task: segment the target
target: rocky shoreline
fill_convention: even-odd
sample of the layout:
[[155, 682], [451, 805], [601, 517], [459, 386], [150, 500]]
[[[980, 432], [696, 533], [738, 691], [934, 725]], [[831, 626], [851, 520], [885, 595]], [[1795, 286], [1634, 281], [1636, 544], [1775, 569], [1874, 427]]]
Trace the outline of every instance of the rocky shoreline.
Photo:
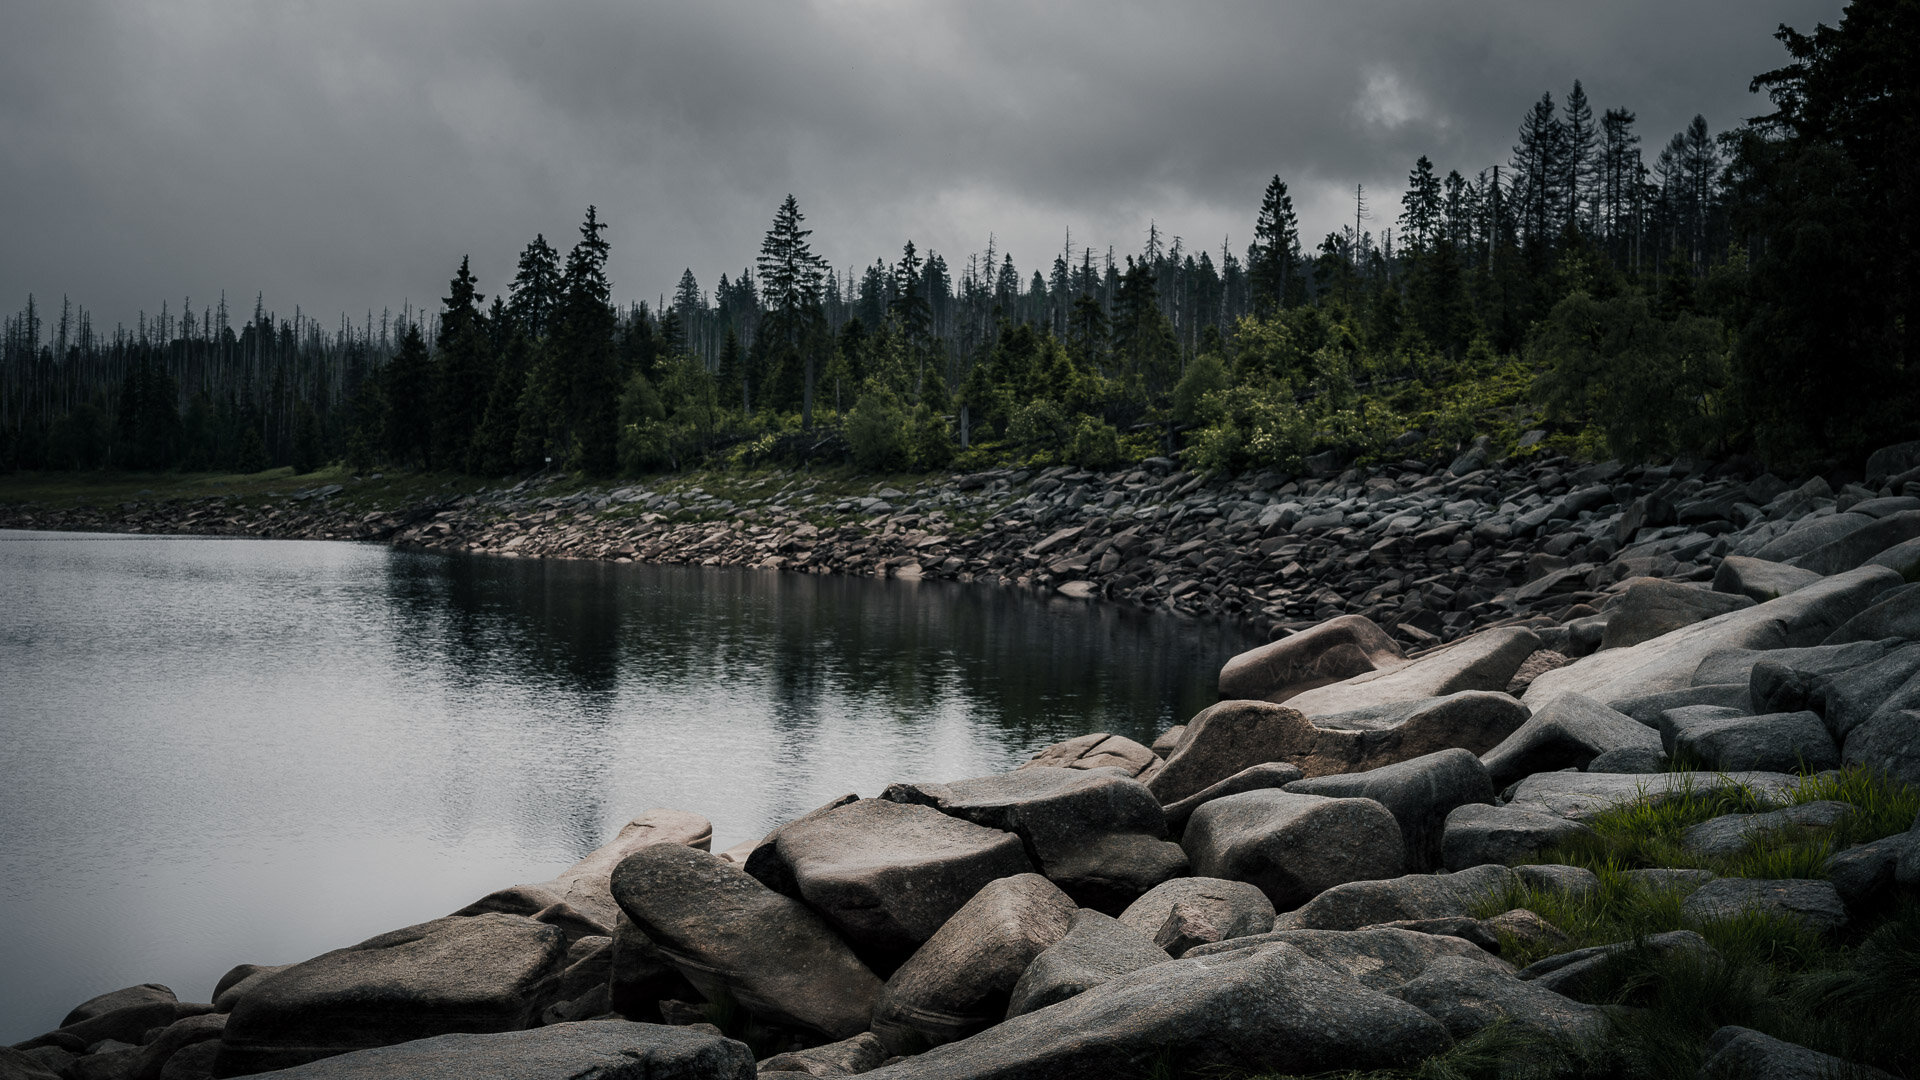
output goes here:
[[[1152, 466], [1117, 475], [970, 476], [820, 505], [799, 483], [690, 514], [687, 492], [627, 488], [543, 503], [533, 486], [400, 511], [336, 512], [318, 490], [244, 516], [215, 505], [54, 514], [15, 510], [7, 526], [333, 536], [443, 549], [989, 580], [1206, 616], [1267, 620], [1279, 635], [1219, 670], [1220, 701], [1146, 745], [1098, 731], [1046, 749], [1014, 773], [941, 782], [908, 777], [873, 798], [845, 797], [717, 855], [703, 817], [652, 809], [555, 880], [501, 889], [452, 914], [294, 964], [234, 967], [205, 1003], [182, 1003], [164, 986], [129, 987], [79, 1005], [55, 1030], [0, 1051], [3, 1080], [181, 1080], [269, 1073], [290, 1077], [748, 1077], [788, 1074], [930, 1080], [1406, 1068], [1491, 1040], [1569, 1076], [1618, 1073], [1610, 1040], [1651, 1013], [1630, 973], [1738, 965], [1736, 926], [1869, 953], [1876, 929], [1920, 895], [1920, 816], [1887, 825], [1888, 798], [1920, 784], [1920, 443], [1877, 453], [1861, 484], [1559, 462], [1489, 465], [1483, 457], [1306, 480], [1262, 476], [1218, 484]], [[1694, 1045], [1703, 1075], [1821, 1076], [1847, 1062], [1750, 1028], [1721, 1024]], [[1674, 820], [1662, 857], [1626, 869], [1597, 853], [1618, 838], [1623, 807]], [[1568, 914], [1605, 898], [1666, 912], [1664, 929], [1608, 937]]]
[[[63, 509], [0, 505], [0, 527], [387, 542], [400, 547], [524, 558], [576, 558], [988, 583], [1244, 624], [1278, 637], [1345, 614], [1364, 615], [1408, 648], [1430, 647], [1488, 627], [1521, 623], [1547, 627], [1592, 618], [1630, 577], [1712, 582], [1726, 555], [1764, 556], [1769, 544], [1806, 518], [1850, 514], [1889, 517], [1920, 507], [1920, 453], [1905, 445], [1876, 454], [1862, 480], [1835, 488], [1821, 477], [1796, 483], [1736, 467], [1582, 465], [1554, 456], [1496, 462], [1484, 441], [1451, 462], [1403, 462], [1296, 477], [1268, 472], [1228, 478], [1183, 473], [1167, 458], [1104, 475], [1062, 467], [929, 477], [905, 490], [878, 483], [855, 495], [797, 473], [771, 473], [722, 496], [684, 479], [545, 495], [555, 476], [460, 496], [371, 508], [340, 483], [253, 500], [219, 497]], [[1574, 656], [1598, 627], [1584, 621], [1571, 632]]]

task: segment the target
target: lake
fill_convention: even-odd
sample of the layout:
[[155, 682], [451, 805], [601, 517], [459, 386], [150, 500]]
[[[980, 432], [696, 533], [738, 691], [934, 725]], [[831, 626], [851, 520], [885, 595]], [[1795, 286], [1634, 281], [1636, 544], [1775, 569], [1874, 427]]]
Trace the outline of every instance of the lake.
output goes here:
[[691, 809], [714, 821], [716, 852], [851, 790], [871, 797], [892, 781], [953, 779], [1005, 770], [1056, 740], [1102, 729], [1143, 741], [1212, 702], [1219, 664], [1258, 641], [1229, 628], [980, 586], [640, 565], [450, 557], [355, 544], [0, 531], [0, 1043], [41, 1033], [87, 996], [138, 982], [166, 982], [185, 1000], [207, 1000], [217, 977], [237, 962], [286, 963], [452, 911], [500, 886], [546, 879], [650, 807]]

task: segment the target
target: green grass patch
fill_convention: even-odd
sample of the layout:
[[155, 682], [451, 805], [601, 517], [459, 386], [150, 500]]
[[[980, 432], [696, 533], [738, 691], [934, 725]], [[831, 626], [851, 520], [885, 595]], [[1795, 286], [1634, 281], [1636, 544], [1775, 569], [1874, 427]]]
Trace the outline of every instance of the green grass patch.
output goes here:
[[1795, 804], [1827, 800], [1845, 802], [1854, 807], [1854, 813], [1842, 824], [1838, 842], [1840, 847], [1869, 842], [1909, 830], [1920, 816], [1920, 790], [1881, 771], [1861, 766], [1849, 766], [1834, 773], [1819, 774], [1807, 777], [1793, 791], [1790, 801]]

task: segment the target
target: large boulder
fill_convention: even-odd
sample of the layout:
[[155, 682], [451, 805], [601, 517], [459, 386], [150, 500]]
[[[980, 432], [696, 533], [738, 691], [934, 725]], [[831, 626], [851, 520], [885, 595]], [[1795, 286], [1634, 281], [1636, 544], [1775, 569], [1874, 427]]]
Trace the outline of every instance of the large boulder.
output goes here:
[[1487, 951], [1458, 937], [1418, 932], [1396, 927], [1374, 927], [1351, 930], [1289, 929], [1193, 949], [1193, 956], [1208, 956], [1269, 947], [1275, 943], [1286, 943], [1349, 975], [1372, 989], [1393, 992], [1423, 974], [1434, 963], [1445, 960], [1467, 960], [1512, 977], [1516, 969]]
[[1161, 805], [1147, 787], [1112, 770], [1040, 768], [943, 784], [893, 784], [881, 798], [905, 804], [927, 806], [970, 823], [1018, 835], [1040, 871], [1080, 904], [1113, 914], [1159, 883], [1187, 871], [1187, 858], [1178, 845], [1166, 841], [1166, 817]]
[[1824, 645], [1839, 645], [1851, 642], [1875, 642], [1887, 639], [1900, 639], [1906, 641], [1920, 641], [1920, 582], [1889, 589], [1870, 606], [1844, 624], [1825, 640]]
[[1399, 823], [1385, 807], [1371, 799], [1344, 799], [1260, 789], [1207, 803], [1194, 814], [1182, 839], [1196, 875], [1248, 882], [1260, 888], [1279, 910], [1291, 910], [1332, 886], [1358, 880], [1394, 877], [1403, 872], [1405, 856]]
[[1629, 749], [1660, 751], [1660, 735], [1630, 717], [1579, 693], [1567, 693], [1543, 702], [1527, 721], [1481, 758], [1496, 788], [1503, 788], [1528, 775], [1571, 767], [1584, 768], [1600, 754]]
[[1506, 806], [1510, 808], [1557, 816], [1583, 822], [1615, 808], [1637, 803], [1656, 803], [1710, 792], [1742, 784], [1764, 800], [1783, 804], [1799, 781], [1798, 776], [1777, 772], [1622, 774], [1556, 772], [1536, 774], [1518, 783]]
[[1770, 649], [1815, 645], [1871, 603], [1881, 592], [1902, 581], [1896, 572], [1872, 566], [1831, 577], [1780, 598], [1699, 622], [1637, 645], [1598, 653], [1574, 664], [1547, 672], [1535, 679], [1522, 699], [1535, 706], [1563, 693], [1577, 692], [1606, 704], [1692, 687], [1695, 671], [1708, 654], [1725, 648]]
[[[522, 916], [490, 913], [467, 917], [449, 917], [395, 931], [290, 966], [267, 977], [238, 1001], [223, 1031], [216, 1071], [226, 1077], [293, 1066], [348, 1052], [454, 1033], [493, 1033], [536, 1027], [545, 1007], [557, 1003], [558, 979], [567, 961], [568, 941], [562, 929]], [[671, 846], [703, 859], [708, 856], [678, 845]]]
[[95, 996], [71, 1010], [60, 1028], [16, 1045], [17, 1050], [29, 1050], [44, 1046], [81, 1048], [104, 1041], [138, 1044], [148, 1030], [166, 1027], [180, 1020], [212, 1011], [212, 1005], [179, 1002], [168, 987], [158, 984], [142, 984]]
[[1271, 762], [1251, 766], [1194, 794], [1164, 807], [1168, 830], [1176, 835], [1183, 831], [1193, 811], [1202, 805], [1215, 799], [1247, 791], [1283, 787], [1287, 784], [1303, 778], [1301, 770], [1292, 764], [1281, 762]]
[[1695, 922], [1729, 919], [1752, 911], [1795, 919], [1817, 931], [1836, 932], [1848, 923], [1848, 912], [1839, 894], [1830, 882], [1814, 880], [1768, 880], [1737, 878], [1716, 878], [1697, 889], [1684, 900], [1683, 915]]
[[[981, 826], [927, 807], [879, 799], [865, 799], [785, 826], [774, 846], [807, 904], [823, 914], [871, 964], [888, 971], [921, 945], [987, 882], [1033, 870], [1020, 838], [1011, 832]], [[1029, 775], [1047, 779], [1049, 774], [1037, 769]], [[1070, 770], [1056, 775], [1072, 780]]]
[[778, 838], [788, 828], [813, 820], [830, 812], [859, 801], [858, 793], [848, 793], [837, 797], [802, 815], [775, 827], [756, 842], [744, 843], [719, 854], [722, 858], [740, 865], [750, 875], [777, 892], [799, 900], [800, 894], [790, 868], [779, 854]]
[[1768, 542], [1752, 554], [1756, 557], [1771, 561], [1794, 563], [1803, 556], [1830, 543], [1841, 540], [1874, 522], [1871, 516], [1862, 514], [1840, 513], [1823, 516], [1809, 516], [1795, 523], [1784, 533]]
[[759, 1074], [796, 1073], [816, 1077], [837, 1077], [860, 1074], [878, 1067], [892, 1056], [882, 1041], [869, 1031], [849, 1039], [774, 1055], [758, 1064]]
[[1610, 1029], [1605, 1013], [1598, 1007], [1582, 1004], [1471, 956], [1438, 958], [1397, 990], [1397, 996], [1439, 1020], [1457, 1040], [1468, 1037], [1495, 1023], [1506, 1022], [1519, 1032], [1539, 1037], [1576, 1051], [1595, 1047]]
[[1441, 862], [1442, 836], [1449, 812], [1465, 804], [1492, 804], [1495, 792], [1487, 769], [1471, 751], [1455, 748], [1365, 771], [1298, 780], [1285, 786], [1288, 792], [1340, 798], [1368, 798], [1383, 805], [1399, 821], [1407, 872], [1421, 872], [1436, 868]]
[[1307, 690], [1374, 671], [1398, 666], [1406, 662], [1400, 646], [1373, 622], [1361, 615], [1344, 615], [1230, 658], [1220, 671], [1218, 686], [1220, 699], [1262, 699], [1278, 703]]
[[611, 841], [597, 848], [550, 881], [498, 890], [453, 914], [465, 916], [491, 912], [525, 915], [562, 926], [575, 938], [585, 933], [610, 934], [620, 912], [608, 886], [610, 875], [619, 862], [636, 851], [655, 844], [678, 844], [704, 851], [711, 847], [712, 823], [701, 815], [672, 809], [655, 809], [631, 820]]
[[962, 1039], [1001, 1020], [1007, 1014], [1012, 992], [1024, 971], [1040, 954], [1066, 937], [1077, 910], [1070, 898], [1043, 876], [1024, 874], [995, 881], [983, 887], [888, 980], [873, 1014], [873, 1031], [895, 1054]]
[[165, 1006], [167, 1012], [178, 1003], [178, 998], [170, 988], [162, 984], [150, 983], [127, 987], [97, 995], [75, 1006], [60, 1022], [60, 1029], [71, 1028], [83, 1022], [134, 1006]]
[[1376, 990], [1286, 944], [1225, 955], [1172, 961], [1120, 976], [1053, 1006], [1010, 1019], [962, 1042], [941, 1046], [866, 1074], [874, 1080], [1103, 1080], [1146, 1072], [1157, 1061], [1173, 1059], [1189, 1070], [1276, 1071], [1294, 1073], [1407, 1066], [1448, 1047], [1450, 1040], [1441, 1024], [1417, 1009]]
[[1837, 767], [1841, 757], [1822, 719], [1810, 711], [1727, 718], [1710, 718], [1674, 725], [1670, 754], [1692, 758], [1704, 767], [1720, 771], [1816, 772]]
[[1548, 850], [1594, 834], [1587, 826], [1560, 816], [1510, 807], [1468, 803], [1458, 807], [1449, 813], [1443, 827], [1442, 862], [1446, 870], [1457, 871], [1485, 864], [1509, 865], [1531, 860]]
[[1177, 942], [1163, 940], [1163, 934], [1172, 937], [1176, 929], [1204, 925], [1212, 930], [1207, 941], [1220, 941], [1269, 932], [1275, 922], [1274, 904], [1260, 888], [1244, 881], [1207, 877], [1191, 877], [1169, 880], [1140, 898], [1119, 916], [1119, 922], [1170, 953], [1169, 944], [1179, 944], [1181, 954], [1198, 943], [1190, 933]]
[[612, 878], [613, 895], [629, 918], [705, 997], [716, 1000], [728, 994], [758, 1016], [773, 1023], [810, 1029], [839, 1040], [866, 1030], [882, 984], [820, 915], [801, 903], [771, 890], [734, 864], [683, 846], [657, 845], [633, 854], [617, 867]]
[[1355, 881], [1325, 890], [1292, 914], [1287, 921], [1289, 929], [1353, 930], [1390, 922], [1444, 918], [1472, 915], [1475, 907], [1517, 885], [1523, 879], [1506, 866], [1485, 865], [1447, 874], [1416, 874], [1383, 880]]
[[617, 1020], [599, 1020], [555, 1025], [533, 1030], [488, 1034], [448, 1034], [392, 1046], [358, 1051], [274, 1073], [276, 1080], [468, 1080], [549, 1080], [558, 1076], [576, 1080], [752, 1080], [758, 1074], [752, 1052], [745, 1044], [699, 1030]]
[[669, 1000], [695, 1000], [701, 993], [689, 983], [677, 965], [623, 912], [617, 921], [611, 939], [607, 990], [609, 1009], [629, 1019], [652, 1022], [660, 1019], [659, 1002]]
[[[1842, 748], [1842, 764], [1877, 770], [1912, 785], [1920, 785], [1920, 707], [1895, 707], [1891, 702], [1848, 732]], [[1914, 689], [1912, 681], [1907, 689]]]
[[1336, 715], [1312, 722], [1292, 707], [1253, 701], [1228, 701], [1211, 706], [1194, 717], [1180, 745], [1147, 785], [1164, 804], [1174, 804], [1255, 766], [1272, 763], [1290, 764], [1307, 777], [1367, 770], [1458, 746], [1479, 754], [1498, 744], [1529, 717], [1527, 708], [1504, 693], [1465, 691], [1441, 697], [1388, 704]]
[[1708, 1056], [1698, 1072], [1701, 1077], [1739, 1077], [1743, 1080], [1828, 1080], [1835, 1077], [1846, 1077], [1852, 1080], [1892, 1080], [1891, 1074], [1781, 1040], [1750, 1028], [1728, 1025], [1717, 1029], [1707, 1042]]
[[1129, 776], [1136, 776], [1159, 760], [1153, 750], [1123, 736], [1099, 732], [1080, 736], [1047, 747], [1036, 753], [1021, 769], [1060, 768], [1081, 770], [1102, 769], [1119, 769]]
[[1123, 975], [1169, 961], [1168, 953], [1148, 938], [1113, 917], [1084, 908], [1074, 914], [1066, 935], [1035, 957], [1020, 976], [1011, 992], [1006, 1015], [1010, 1018], [1053, 1005]]
[[1506, 627], [1482, 631], [1396, 667], [1367, 673], [1298, 694], [1288, 700], [1292, 707], [1310, 717], [1326, 716], [1370, 707], [1449, 695], [1464, 691], [1503, 691], [1526, 658], [1541, 647], [1541, 640], [1530, 630], [1523, 627]]
[[[1883, 551], [1909, 540], [1920, 537], [1920, 510], [1911, 510], [1877, 518], [1866, 518], [1867, 523], [1833, 538], [1826, 543], [1790, 560], [1793, 565], [1825, 575], [1832, 575], [1860, 567]], [[1848, 513], [1836, 517], [1860, 518], [1864, 515]]]
[[1713, 591], [1703, 587], [1660, 579], [1646, 579], [1627, 587], [1608, 609], [1608, 617], [1600, 648], [1606, 650], [1630, 646], [1661, 636], [1679, 628], [1756, 605], [1749, 596]]
[[1820, 580], [1822, 575], [1810, 570], [1748, 556], [1727, 555], [1716, 570], [1712, 588], [1717, 592], [1743, 596], [1757, 602], [1766, 602], [1789, 594]]

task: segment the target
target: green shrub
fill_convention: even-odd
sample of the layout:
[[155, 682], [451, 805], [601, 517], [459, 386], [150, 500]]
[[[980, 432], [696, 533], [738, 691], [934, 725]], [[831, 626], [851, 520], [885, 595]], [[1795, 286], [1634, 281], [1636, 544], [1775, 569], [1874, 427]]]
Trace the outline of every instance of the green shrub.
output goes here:
[[912, 422], [910, 455], [912, 464], [917, 470], [942, 470], [952, 462], [956, 451], [948, 420], [923, 402], [914, 411]]
[[910, 450], [907, 413], [899, 399], [891, 390], [874, 380], [870, 379], [848, 414], [846, 429], [848, 441], [855, 464], [866, 471], [882, 471], [907, 464]]
[[1015, 409], [1007, 424], [1007, 440], [1031, 452], [1056, 452], [1066, 445], [1069, 431], [1067, 418], [1058, 404], [1047, 398], [1038, 398]]
[[1118, 432], [1112, 425], [1097, 417], [1081, 417], [1067, 448], [1066, 457], [1069, 462], [1086, 468], [1103, 469], [1119, 464], [1124, 458]]

